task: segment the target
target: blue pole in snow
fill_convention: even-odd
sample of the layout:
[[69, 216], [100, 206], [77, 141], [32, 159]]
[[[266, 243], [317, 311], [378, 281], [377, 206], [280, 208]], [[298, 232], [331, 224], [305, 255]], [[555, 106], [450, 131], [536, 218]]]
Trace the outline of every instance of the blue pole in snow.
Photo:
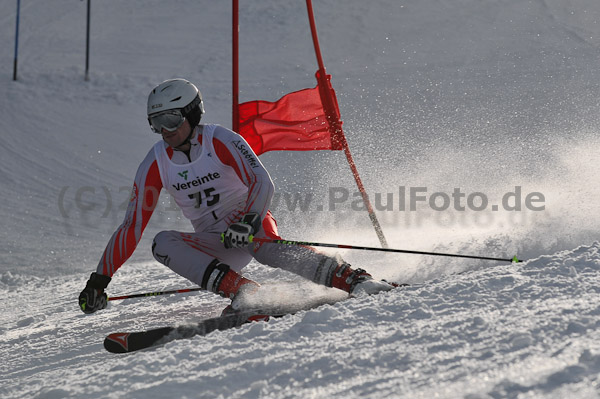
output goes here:
[[91, 1], [89, 0], [87, 2], [87, 17], [86, 40], [86, 53], [85, 76], [85, 81], [89, 81], [89, 70], [90, 38], [90, 30], [91, 8]]
[[18, 41], [19, 31], [20, 9], [20, 0], [17, 0], [16, 26], [15, 43], [14, 61], [13, 72], [13, 80], [15, 81], [17, 80], [17, 76], [18, 54]]

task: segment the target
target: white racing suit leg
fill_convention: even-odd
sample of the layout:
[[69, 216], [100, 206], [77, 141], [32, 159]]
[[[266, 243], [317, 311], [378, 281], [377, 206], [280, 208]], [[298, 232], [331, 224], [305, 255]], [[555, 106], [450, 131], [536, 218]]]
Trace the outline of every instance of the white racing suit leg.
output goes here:
[[[263, 264], [288, 271], [303, 277], [315, 283], [329, 287], [334, 287], [352, 294], [358, 286], [369, 287], [363, 291], [367, 293], [373, 293], [394, 288], [390, 285], [382, 282], [373, 282], [371, 275], [362, 269], [354, 269], [337, 255], [330, 256], [320, 252], [311, 247], [306, 246], [266, 243], [255, 243], [250, 246], [249, 251], [256, 260]], [[282, 239], [278, 236], [276, 223], [269, 212], [263, 221], [263, 228], [255, 237], [260, 238]]]
[[[256, 260], [260, 263], [268, 266], [285, 270], [303, 277], [315, 283], [327, 286], [331, 286], [332, 278], [333, 274], [338, 267], [343, 262], [341, 258], [326, 255], [317, 251], [312, 247], [292, 245], [264, 243], [251, 244], [250, 252]], [[256, 238], [270, 238], [261, 231]]]
[[[317, 284], [341, 289], [347, 292], [352, 292], [356, 284], [372, 277], [362, 269], [353, 269], [339, 257], [327, 255], [307, 246], [264, 243], [254, 243], [245, 248], [236, 248], [226, 249], [221, 241], [220, 234], [203, 232], [185, 233], [174, 231], [162, 231], [155, 237], [152, 250], [154, 258], [180, 275], [199, 285], [219, 294], [223, 291], [226, 295], [237, 292], [240, 284], [250, 282], [239, 275], [243, 268], [254, 258], [260, 263], [268, 266], [285, 270], [303, 277]], [[269, 213], [263, 221], [263, 227], [256, 237], [278, 239], [276, 223]], [[221, 288], [219, 283], [224, 274], [230, 275]], [[216, 279], [215, 285], [208, 284]], [[226, 273], [231, 269], [232, 273]]]
[[157, 234], [153, 241], [152, 251], [156, 260], [168, 267], [178, 274], [201, 286], [208, 266], [216, 259], [227, 265], [238, 274], [253, 258], [246, 249], [225, 249], [221, 242], [219, 234], [202, 232], [186, 233], [175, 231], [164, 231]]
[[[331, 282], [331, 276], [340, 263], [340, 259], [322, 254], [309, 247], [278, 244], [254, 244], [247, 248], [235, 249], [225, 249], [218, 234], [201, 232], [191, 233], [184, 233], [176, 231], [164, 231], [157, 234], [154, 240], [152, 250], [155, 259], [168, 267], [178, 274], [201, 286], [208, 265], [216, 259], [227, 265], [238, 274], [254, 258], [260, 263], [272, 267], [282, 269], [301, 276], [316, 283], [329, 286]], [[262, 231], [256, 236], [262, 238], [267, 237]]]

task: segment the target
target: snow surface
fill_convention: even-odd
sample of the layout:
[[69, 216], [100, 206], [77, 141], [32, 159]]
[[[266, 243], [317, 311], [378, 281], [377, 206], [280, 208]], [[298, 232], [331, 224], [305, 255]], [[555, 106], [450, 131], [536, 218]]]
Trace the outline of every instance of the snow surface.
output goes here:
[[[18, 81], [12, 82], [15, 1], [0, 0], [1, 80], [0, 186], [2, 191], [0, 243], [0, 398], [260, 398], [598, 398], [600, 381], [598, 200], [600, 57], [600, 4], [595, 0], [432, 0], [316, 1], [314, 5], [325, 64], [338, 95], [345, 131], [367, 189], [380, 205], [378, 214], [391, 247], [528, 259], [518, 264], [342, 250], [345, 259], [379, 277], [413, 284], [409, 287], [370, 297], [361, 297], [238, 329], [170, 343], [150, 351], [116, 356], [103, 351], [102, 340], [107, 333], [191, 322], [217, 315], [228, 302], [205, 292], [114, 302], [104, 311], [88, 316], [78, 311], [77, 297], [115, 228], [120, 224], [136, 167], [156, 140], [145, 119], [145, 100], [150, 88], [165, 79], [180, 76], [196, 82], [204, 94], [207, 122], [231, 126], [231, 5], [229, 1], [142, 0], [92, 2], [91, 79], [84, 82], [86, 1], [22, 1]], [[261, 155], [276, 184], [279, 200], [273, 207], [283, 238], [374, 246], [379, 245], [365, 212], [353, 209], [354, 183], [342, 153], [279, 153]], [[315, 85], [316, 64], [303, 1], [259, 0], [241, 3], [241, 100], [274, 100], [288, 92]], [[191, 229], [165, 195], [132, 259], [114, 276], [109, 296], [193, 286], [153, 260], [149, 249], [153, 235], [163, 229]], [[417, 212], [399, 211], [399, 188], [427, 187], [427, 193], [484, 192], [495, 205], [518, 185], [524, 196], [535, 191], [544, 194], [544, 211], [435, 211], [421, 202]], [[343, 295], [252, 262], [246, 270], [274, 298], [292, 303], [317, 298], [343, 300]], [[330, 212], [331, 193], [350, 192], [349, 199]], [[305, 199], [312, 194], [306, 209], [286, 207], [286, 200]], [[382, 209], [391, 194], [391, 210]]]

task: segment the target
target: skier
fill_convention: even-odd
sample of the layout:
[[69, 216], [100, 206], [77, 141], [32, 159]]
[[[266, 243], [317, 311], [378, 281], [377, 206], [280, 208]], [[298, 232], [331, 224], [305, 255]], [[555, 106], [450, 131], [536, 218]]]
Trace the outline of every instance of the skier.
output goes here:
[[92, 313], [107, 306], [107, 295], [104, 291], [115, 273], [133, 253], [157, 204], [160, 190], [164, 188], [170, 193], [186, 218], [191, 221], [194, 232], [162, 231], [153, 239], [152, 252], [156, 260], [204, 289], [233, 300], [228, 309], [236, 309], [244, 297], [256, 291], [259, 284], [241, 275], [241, 271], [253, 258], [262, 264], [287, 270], [319, 284], [340, 289], [353, 294], [363, 292], [369, 294], [390, 290], [393, 286], [383, 281], [376, 281], [365, 270], [352, 268], [338, 257], [332, 257], [318, 252], [312, 248], [262, 243], [250, 243], [252, 237], [279, 239], [276, 223], [269, 209], [274, 189], [270, 176], [247, 142], [235, 132], [218, 125], [200, 124], [204, 108], [201, 94], [195, 85], [184, 79], [172, 79], [159, 84], [149, 94], [147, 108], [148, 120], [153, 131], [162, 135], [162, 140], [156, 143], [139, 166], [124, 220], [111, 237], [96, 269], [91, 275], [79, 297], [79, 306], [84, 313]]

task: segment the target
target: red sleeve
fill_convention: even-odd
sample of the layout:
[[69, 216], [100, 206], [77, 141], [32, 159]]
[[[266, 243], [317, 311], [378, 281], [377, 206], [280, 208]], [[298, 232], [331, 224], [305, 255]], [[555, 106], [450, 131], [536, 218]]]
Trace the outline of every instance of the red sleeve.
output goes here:
[[123, 222], [111, 237], [97, 267], [97, 273], [112, 277], [118, 268], [120, 268], [133, 253], [152, 214], [158, 202], [160, 192], [162, 188], [162, 183], [153, 150], [152, 149], [138, 169], [134, 183], [129, 204]]
[[242, 177], [242, 173], [239, 167], [233, 156], [224, 143], [217, 139], [213, 137], [213, 146], [215, 150], [216, 155], [222, 163], [229, 166], [233, 168], [241, 181], [246, 180]]

